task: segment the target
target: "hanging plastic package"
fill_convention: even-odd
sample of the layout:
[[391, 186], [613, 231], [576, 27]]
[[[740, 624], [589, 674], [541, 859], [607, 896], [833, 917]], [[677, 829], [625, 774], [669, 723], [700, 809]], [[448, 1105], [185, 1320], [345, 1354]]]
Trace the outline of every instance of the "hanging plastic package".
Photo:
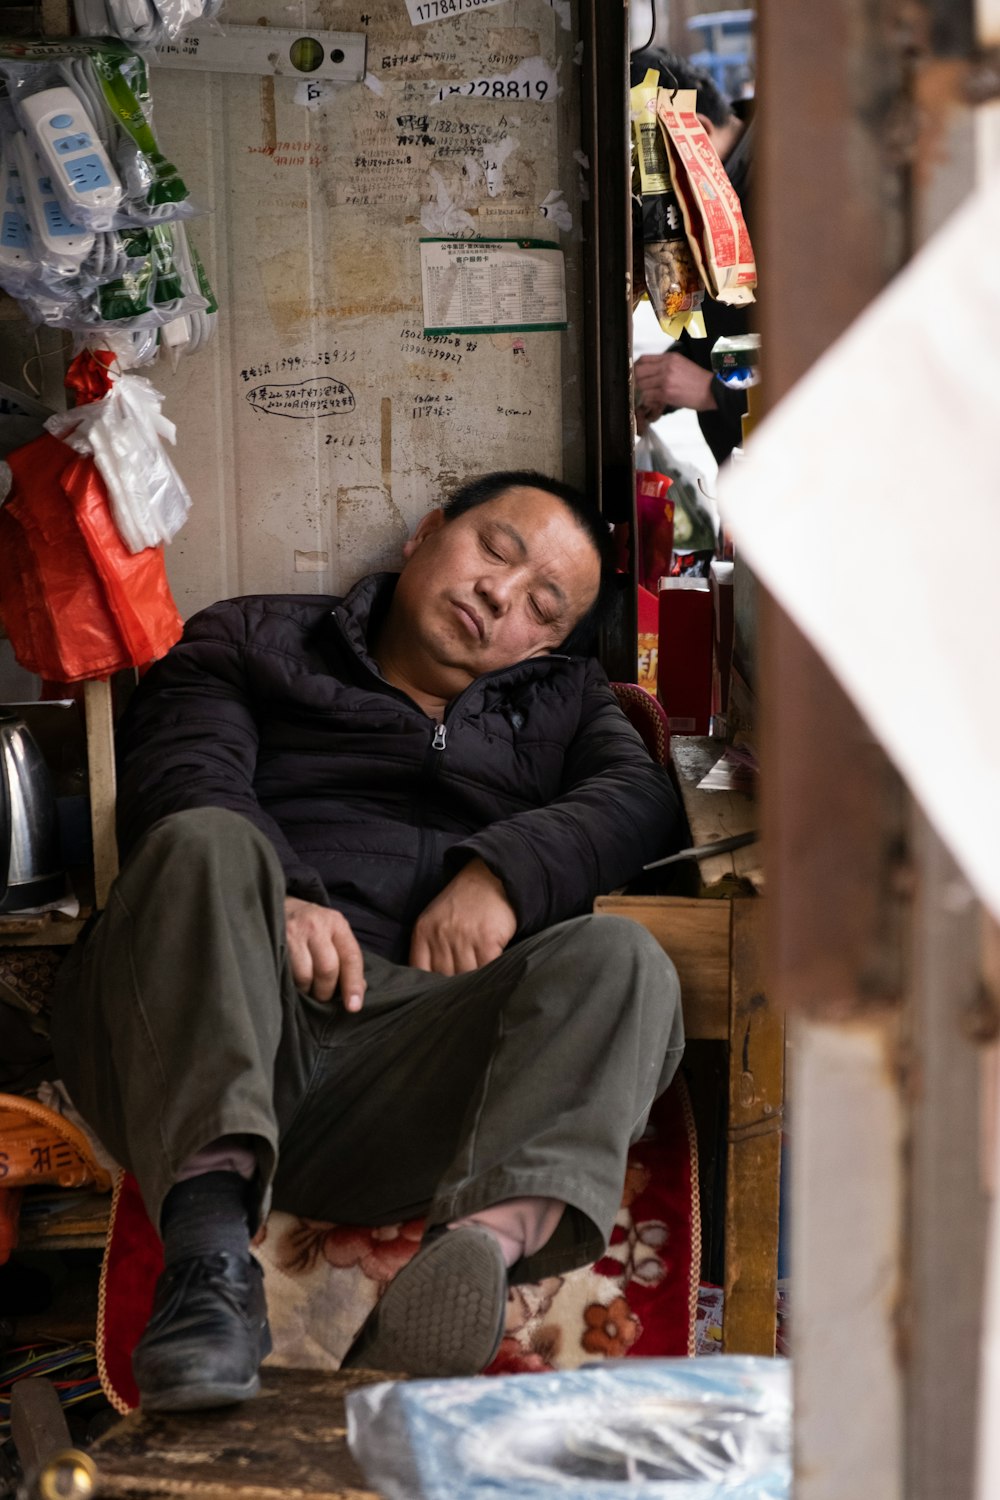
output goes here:
[[116, 526], [128, 549], [134, 553], [169, 542], [184, 524], [191, 506], [190, 496], [163, 447], [162, 438], [175, 443], [176, 427], [161, 413], [162, 396], [145, 378], [126, 374], [118, 379], [104, 398], [47, 419], [46, 429], [81, 453], [92, 455], [106, 484]]
[[140, 48], [158, 47], [174, 40], [193, 24], [216, 30], [220, 29], [215, 21], [222, 0], [73, 0], [77, 32], [82, 35], [117, 36]]
[[182, 221], [197, 211], [178, 169], [162, 152], [152, 129], [152, 103], [145, 61], [114, 40], [66, 40], [0, 44], [0, 195], [4, 209], [0, 248], [0, 285], [20, 302], [32, 320], [82, 333], [110, 327], [134, 329], [192, 322], [196, 333], [183, 343], [194, 348], [209, 335], [215, 301], [195, 249], [189, 246]]
[[122, 44], [108, 39], [56, 39], [0, 44], [0, 70], [13, 111], [14, 123], [23, 132], [52, 194], [71, 223], [92, 231], [150, 224], [189, 216], [198, 211], [177, 168], [163, 153], [152, 129], [152, 103], [146, 63]]
[[633, 194], [641, 205], [641, 215], [632, 233], [640, 232], [643, 249], [642, 274], [644, 286], [662, 329], [676, 339], [685, 328], [692, 337], [704, 336], [704, 322], [701, 310], [705, 291], [687, 239], [681, 210], [670, 176], [669, 165], [656, 114], [658, 73], [651, 68], [642, 83], [630, 89], [630, 110], [634, 161]]
[[19, 664], [48, 679], [68, 683], [143, 664], [164, 654], [181, 635], [182, 625], [166, 579], [162, 550], [154, 547], [133, 556], [125, 547], [111, 517], [106, 489], [92, 459], [79, 456], [49, 434], [7, 455], [14, 482], [8, 501], [0, 509], [0, 598], [4, 625]]

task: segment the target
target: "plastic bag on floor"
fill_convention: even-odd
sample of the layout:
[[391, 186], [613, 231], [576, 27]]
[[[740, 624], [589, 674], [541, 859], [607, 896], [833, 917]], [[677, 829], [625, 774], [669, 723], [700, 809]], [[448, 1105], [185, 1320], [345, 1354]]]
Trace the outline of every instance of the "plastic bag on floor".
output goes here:
[[789, 1500], [791, 1493], [791, 1373], [788, 1361], [721, 1356], [710, 1361], [634, 1359], [560, 1373], [481, 1379], [379, 1383], [347, 1394], [348, 1442], [370, 1485], [391, 1500], [473, 1500], [509, 1496], [521, 1500], [729, 1500]]

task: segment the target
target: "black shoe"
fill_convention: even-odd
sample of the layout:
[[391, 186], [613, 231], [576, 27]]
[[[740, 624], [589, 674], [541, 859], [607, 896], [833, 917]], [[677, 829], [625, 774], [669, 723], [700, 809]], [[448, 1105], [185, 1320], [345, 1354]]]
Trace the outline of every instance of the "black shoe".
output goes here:
[[507, 1270], [498, 1240], [485, 1229], [468, 1225], [431, 1236], [391, 1282], [343, 1360], [340, 1368], [362, 1368], [423, 1377], [443, 1377], [479, 1374], [493, 1359], [503, 1336], [507, 1296]]
[[241, 1257], [222, 1251], [189, 1258], [167, 1268], [158, 1279], [151, 1318], [133, 1354], [132, 1365], [143, 1411], [193, 1410], [234, 1404], [256, 1395], [260, 1387], [259, 1366], [271, 1349], [261, 1266], [251, 1255]]

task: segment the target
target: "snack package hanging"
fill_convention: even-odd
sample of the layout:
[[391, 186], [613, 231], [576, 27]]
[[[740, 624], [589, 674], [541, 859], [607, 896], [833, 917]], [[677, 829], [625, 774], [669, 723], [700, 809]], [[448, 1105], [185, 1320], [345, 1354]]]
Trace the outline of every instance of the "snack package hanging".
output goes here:
[[0, 597], [3, 622], [17, 659], [23, 667], [51, 680], [69, 682], [105, 676], [124, 667], [138, 666], [165, 653], [181, 634], [182, 624], [167, 583], [161, 548], [130, 555], [112, 523], [104, 485], [90, 458], [81, 457], [48, 434], [7, 455], [15, 484], [0, 513]]
[[683, 216], [687, 238], [700, 275], [711, 298], [736, 306], [753, 302], [757, 276], [752, 246], [737, 194], [729, 180], [724, 165], [696, 114], [697, 91], [658, 89], [656, 111], [669, 165], [670, 175]]
[[176, 442], [176, 426], [161, 414], [162, 396], [145, 378], [123, 374], [102, 399], [50, 417], [45, 424], [48, 431], [81, 453], [92, 455], [107, 487], [115, 523], [128, 551], [136, 553], [171, 541], [184, 523], [191, 506], [190, 496], [164, 449], [162, 440]]
[[686, 328], [692, 336], [704, 336], [704, 324], [700, 312], [704, 295], [702, 280], [690, 248], [657, 117], [658, 72], [650, 68], [643, 82], [630, 90], [630, 109], [634, 159], [641, 197], [641, 224], [643, 248], [643, 275], [647, 292], [663, 331], [675, 339]]

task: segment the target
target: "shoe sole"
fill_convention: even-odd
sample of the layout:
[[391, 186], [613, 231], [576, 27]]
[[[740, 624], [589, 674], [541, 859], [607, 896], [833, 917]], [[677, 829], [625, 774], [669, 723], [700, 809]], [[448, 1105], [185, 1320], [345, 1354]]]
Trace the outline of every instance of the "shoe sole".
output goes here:
[[470, 1226], [446, 1232], [420, 1252], [397, 1274], [372, 1313], [342, 1363], [342, 1368], [363, 1368], [422, 1377], [446, 1377], [478, 1374], [491, 1362], [502, 1339], [507, 1295], [507, 1269], [497, 1240], [487, 1232]]

